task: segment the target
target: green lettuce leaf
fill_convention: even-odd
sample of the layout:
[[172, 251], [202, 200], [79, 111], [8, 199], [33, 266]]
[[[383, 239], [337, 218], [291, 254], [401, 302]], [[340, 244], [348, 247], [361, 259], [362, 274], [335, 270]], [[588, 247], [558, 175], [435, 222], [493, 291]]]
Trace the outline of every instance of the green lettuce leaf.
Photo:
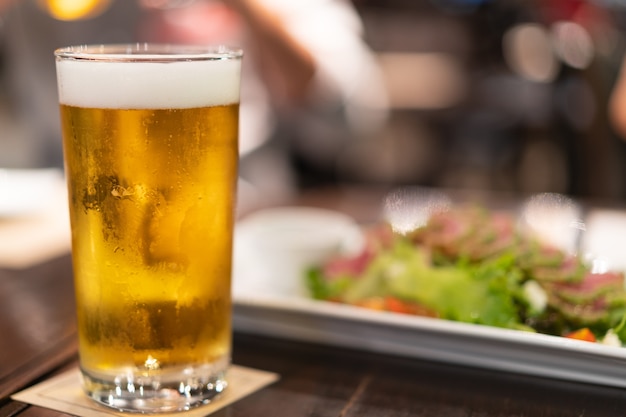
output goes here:
[[435, 311], [443, 318], [460, 321], [502, 327], [517, 328], [521, 327], [516, 305], [516, 294], [520, 294], [520, 273], [514, 268], [512, 260], [504, 258], [478, 266], [464, 265], [438, 267], [432, 266], [426, 253], [418, 249], [408, 241], [398, 240], [391, 249], [380, 254], [369, 266], [363, 275], [357, 279], [345, 292], [343, 296], [345, 302], [356, 303], [360, 300], [378, 296], [392, 296], [418, 303]]

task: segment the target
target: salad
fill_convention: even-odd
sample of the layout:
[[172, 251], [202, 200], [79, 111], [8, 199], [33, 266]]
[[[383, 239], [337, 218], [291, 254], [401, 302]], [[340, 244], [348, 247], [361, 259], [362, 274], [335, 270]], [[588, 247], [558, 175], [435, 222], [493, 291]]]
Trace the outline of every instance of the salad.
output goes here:
[[357, 254], [335, 256], [311, 268], [307, 274], [307, 284], [313, 298], [374, 309], [542, 333], [619, 346], [626, 344], [626, 295], [623, 271], [597, 270], [580, 256], [567, 253], [545, 242], [521, 227], [510, 214], [490, 211], [477, 206], [460, 206], [432, 214], [424, 225], [404, 233], [395, 233], [388, 223], [366, 228], [364, 248]]

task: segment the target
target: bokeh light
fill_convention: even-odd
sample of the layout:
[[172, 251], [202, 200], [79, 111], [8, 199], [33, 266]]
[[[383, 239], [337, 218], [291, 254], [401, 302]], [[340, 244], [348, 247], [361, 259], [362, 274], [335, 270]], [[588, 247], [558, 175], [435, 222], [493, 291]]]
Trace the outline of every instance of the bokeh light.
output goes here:
[[104, 12], [109, 6], [111, 0], [40, 0], [39, 4], [43, 8], [55, 19], [67, 21], [93, 18]]

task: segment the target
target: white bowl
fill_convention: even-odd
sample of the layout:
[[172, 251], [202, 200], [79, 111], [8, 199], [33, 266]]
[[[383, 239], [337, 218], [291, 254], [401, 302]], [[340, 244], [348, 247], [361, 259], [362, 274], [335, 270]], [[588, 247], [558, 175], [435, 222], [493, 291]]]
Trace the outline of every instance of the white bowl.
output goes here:
[[306, 270], [337, 254], [354, 253], [361, 249], [363, 240], [359, 226], [353, 219], [342, 213], [330, 210], [310, 207], [281, 207], [258, 211], [239, 221], [236, 226], [234, 260], [234, 279], [233, 288], [235, 294], [262, 294], [288, 296], [308, 296], [308, 291], [305, 284]]

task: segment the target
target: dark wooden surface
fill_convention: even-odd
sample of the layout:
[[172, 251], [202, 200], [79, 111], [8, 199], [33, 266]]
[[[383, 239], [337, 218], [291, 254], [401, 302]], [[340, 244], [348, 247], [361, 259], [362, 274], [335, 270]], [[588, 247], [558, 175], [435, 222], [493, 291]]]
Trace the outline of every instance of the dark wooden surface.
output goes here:
[[23, 270], [0, 270], [0, 399], [31, 383], [36, 378], [60, 365], [76, 353], [76, 328], [74, 318], [74, 306], [71, 263], [69, 255]]
[[[546, 379], [377, 354], [367, 352], [251, 335], [235, 332], [233, 363], [280, 373], [279, 381], [213, 414], [220, 417], [251, 416], [428, 416], [475, 417], [516, 416], [626, 416], [626, 390]], [[76, 334], [70, 256], [66, 256], [23, 270], [0, 270], [0, 417], [61, 416], [65, 414], [10, 400], [10, 394], [44, 379], [48, 376], [76, 365]], [[376, 214], [376, 207], [360, 205], [357, 194], [349, 197], [362, 221]], [[334, 206], [316, 198], [305, 202], [313, 205]], [[346, 208], [340, 202], [333, 208]]]

